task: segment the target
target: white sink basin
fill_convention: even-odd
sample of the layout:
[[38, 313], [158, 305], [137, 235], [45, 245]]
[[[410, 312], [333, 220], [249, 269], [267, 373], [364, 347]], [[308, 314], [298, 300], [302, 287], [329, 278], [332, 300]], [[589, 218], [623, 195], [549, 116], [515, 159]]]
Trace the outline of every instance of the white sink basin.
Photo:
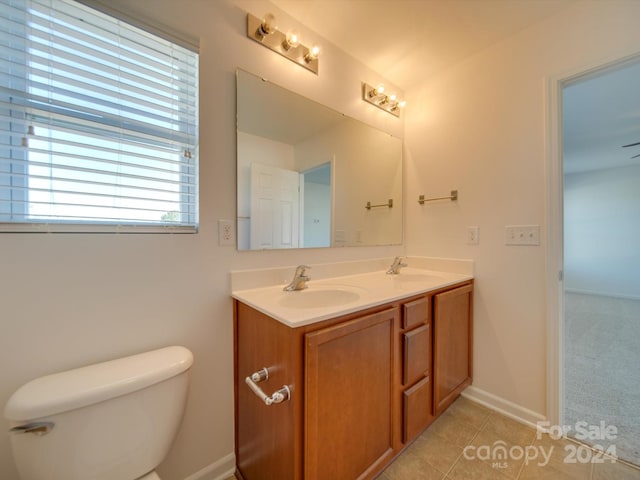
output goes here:
[[321, 289], [315, 290], [310, 288], [304, 290], [287, 292], [280, 298], [278, 302], [281, 306], [289, 308], [315, 308], [340, 306], [354, 302], [361, 298], [360, 294], [352, 290], [333, 288]]
[[425, 273], [418, 273], [402, 272], [396, 275], [386, 275], [390, 278], [387, 281], [391, 283], [396, 291], [411, 291], [417, 289], [431, 288], [440, 284], [445, 283], [445, 278], [441, 276]]
[[396, 281], [400, 283], [424, 283], [443, 282], [444, 278], [440, 276], [428, 274], [402, 273], [402, 272], [396, 275], [389, 275], [389, 277]]

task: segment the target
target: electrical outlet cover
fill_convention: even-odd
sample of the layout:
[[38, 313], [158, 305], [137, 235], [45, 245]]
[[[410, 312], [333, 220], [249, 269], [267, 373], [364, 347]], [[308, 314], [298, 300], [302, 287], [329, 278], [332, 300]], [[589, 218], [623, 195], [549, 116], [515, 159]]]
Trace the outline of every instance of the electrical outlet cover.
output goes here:
[[235, 235], [233, 221], [229, 220], [220, 219], [218, 222], [218, 226], [219, 246], [231, 246], [235, 245]]

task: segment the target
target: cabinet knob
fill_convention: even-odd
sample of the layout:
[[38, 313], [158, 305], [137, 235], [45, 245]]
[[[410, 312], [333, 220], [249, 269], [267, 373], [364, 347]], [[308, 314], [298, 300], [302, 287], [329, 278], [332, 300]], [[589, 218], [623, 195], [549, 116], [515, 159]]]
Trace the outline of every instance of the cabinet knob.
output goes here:
[[267, 367], [265, 367], [246, 377], [245, 382], [256, 395], [268, 406], [290, 400], [291, 392], [288, 386], [284, 385], [272, 394], [268, 396], [257, 384], [257, 383], [268, 380], [269, 376]]

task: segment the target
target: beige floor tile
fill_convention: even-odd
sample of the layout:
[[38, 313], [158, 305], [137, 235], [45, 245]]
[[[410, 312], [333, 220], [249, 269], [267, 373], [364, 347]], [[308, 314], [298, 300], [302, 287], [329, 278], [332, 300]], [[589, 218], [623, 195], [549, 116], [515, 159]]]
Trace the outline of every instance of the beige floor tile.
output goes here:
[[615, 463], [610, 463], [606, 461], [603, 463], [596, 463], [593, 467], [593, 480], [640, 480], [640, 468], [633, 468], [619, 462]]
[[519, 480], [590, 480], [591, 476], [590, 464], [586, 466], [590, 468], [585, 469], [583, 465], [574, 465], [564, 466], [566, 468], [558, 469], [555, 464], [549, 464], [544, 466], [540, 466], [535, 464], [525, 465], [518, 479]]
[[427, 463], [425, 459], [412, 453], [407, 451], [392, 463], [384, 472], [382, 477], [386, 480], [443, 480], [444, 474]]
[[477, 403], [460, 396], [449, 408], [447, 412], [454, 416], [458, 420], [469, 424], [479, 429], [484, 424], [491, 414], [491, 410]]
[[[549, 458], [548, 466], [551, 471], [562, 474], [562, 478], [566, 478], [578, 480], [590, 479], [592, 467], [592, 463], [579, 461], [579, 458], [591, 458], [591, 450], [584, 446], [565, 439], [554, 440], [547, 435], [542, 435], [534, 441], [534, 447], [539, 448], [544, 450]], [[581, 457], [576, 455], [577, 449], [586, 449], [587, 457]], [[547, 466], [539, 468], [544, 469]]]
[[462, 453], [463, 448], [452, 443], [445, 438], [435, 433], [432, 429], [428, 429], [406, 450], [423, 459], [428, 463], [442, 473], [447, 473]]
[[495, 434], [501, 439], [516, 445], [530, 445], [535, 438], [536, 430], [498, 413], [493, 412], [484, 425], [483, 430]]
[[498, 465], [493, 466], [479, 460], [466, 460], [463, 455], [456, 463], [447, 476], [447, 480], [506, 480], [510, 477], [505, 476]]
[[528, 444], [518, 444], [505, 440], [502, 435], [490, 430], [481, 430], [471, 443], [471, 445], [476, 448], [467, 450], [467, 457], [471, 456], [479, 459], [491, 465], [499, 464], [500, 472], [512, 479], [516, 479], [525, 461], [526, 455], [538, 454], [538, 450], [530, 451], [533, 448]]
[[478, 429], [467, 423], [461, 421], [447, 411], [434, 422], [429, 428], [434, 433], [444, 438], [451, 443], [460, 447], [463, 447], [469, 444], [469, 443], [477, 433]]

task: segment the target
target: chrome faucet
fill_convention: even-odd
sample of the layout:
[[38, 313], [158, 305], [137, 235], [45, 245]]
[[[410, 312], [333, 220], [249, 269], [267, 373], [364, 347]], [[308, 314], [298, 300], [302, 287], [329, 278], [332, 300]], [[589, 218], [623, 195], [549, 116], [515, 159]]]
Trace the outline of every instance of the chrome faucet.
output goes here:
[[400, 273], [400, 268], [409, 266], [406, 263], [402, 263], [402, 257], [398, 256], [397, 256], [390, 267], [386, 272], [386, 274], [391, 274], [395, 275]]
[[306, 270], [312, 268], [304, 265], [299, 265], [296, 269], [293, 279], [288, 285], [283, 288], [284, 291], [293, 291], [302, 290], [307, 288], [306, 282], [310, 280], [310, 277], [306, 276], [305, 273]]

